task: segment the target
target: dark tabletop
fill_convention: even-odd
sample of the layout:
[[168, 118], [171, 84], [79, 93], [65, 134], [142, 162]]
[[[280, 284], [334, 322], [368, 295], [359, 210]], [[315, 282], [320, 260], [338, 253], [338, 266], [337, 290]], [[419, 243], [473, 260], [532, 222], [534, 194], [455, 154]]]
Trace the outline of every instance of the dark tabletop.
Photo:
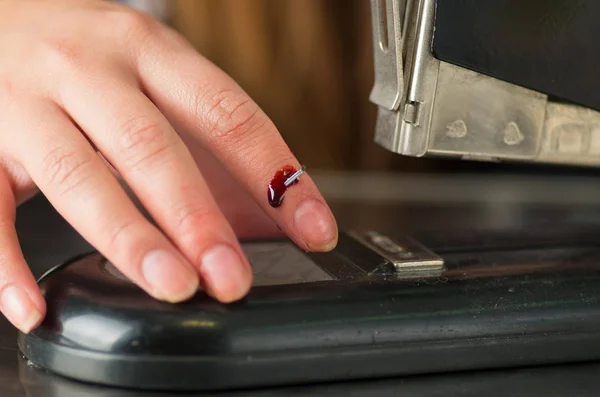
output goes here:
[[[574, 229], [600, 230], [600, 185], [594, 176], [514, 175], [411, 175], [399, 176], [368, 174], [320, 174], [314, 178], [329, 200], [342, 228], [357, 227], [376, 227], [382, 232], [405, 230], [435, 239], [435, 234], [441, 230], [471, 231], [481, 229], [496, 231], [530, 228], [563, 230]], [[600, 362], [575, 365], [452, 374], [293, 387], [254, 391], [242, 391], [217, 394], [237, 396], [313, 395], [318, 396], [478, 396], [600, 396]], [[52, 375], [30, 365], [19, 354], [16, 343], [16, 332], [4, 318], [0, 318], [0, 397], [40, 396], [165, 396], [173, 393], [144, 393], [86, 385]], [[56, 214], [41, 195], [18, 208], [17, 226], [23, 250], [36, 278], [50, 268], [78, 254], [91, 250], [90, 246]]]

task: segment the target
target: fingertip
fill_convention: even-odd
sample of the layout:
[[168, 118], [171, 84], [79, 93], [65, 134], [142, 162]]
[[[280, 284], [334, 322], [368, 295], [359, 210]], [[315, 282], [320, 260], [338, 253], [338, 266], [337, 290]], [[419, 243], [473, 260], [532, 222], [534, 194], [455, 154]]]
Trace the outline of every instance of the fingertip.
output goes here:
[[230, 289], [220, 288], [214, 288], [207, 285], [206, 290], [207, 294], [218, 301], [222, 303], [227, 304], [233, 303], [241, 300], [245, 298], [249, 292], [251, 288], [251, 283], [246, 283], [245, 285]]
[[294, 224], [296, 231], [305, 244], [308, 251], [326, 252], [334, 249], [337, 244], [338, 238], [338, 227], [333, 215], [327, 206], [319, 200], [310, 197], [299, 204], [294, 214]]
[[32, 288], [27, 288], [26, 291], [33, 303], [39, 313], [40, 313], [42, 318], [46, 315], [46, 302], [37, 284], [32, 292]]
[[209, 295], [221, 302], [226, 303], [230, 303], [244, 298], [251, 288], [253, 276], [250, 265], [229, 245], [224, 244], [215, 246], [209, 249], [203, 254], [200, 265], [200, 271], [206, 291]]
[[322, 252], [324, 253], [333, 251], [337, 246], [338, 242], [338, 235], [339, 237], [338, 231], [336, 226], [335, 235], [335, 237], [327, 243], [323, 245], [319, 246], [311, 246], [309, 247], [311, 251], [316, 252]]
[[33, 310], [30, 315], [29, 317], [19, 328], [23, 333], [28, 334], [40, 325], [43, 319], [43, 315], [37, 310]]
[[142, 262], [141, 268], [143, 276], [150, 289], [149, 293], [157, 299], [173, 303], [178, 303], [189, 299], [196, 294], [199, 286], [199, 278], [197, 272], [189, 265], [172, 253], [161, 249], [159, 250], [154, 250], [146, 254]]
[[200, 286], [200, 282], [198, 278], [193, 278], [189, 283], [187, 289], [179, 293], [172, 293], [168, 295], [164, 295], [158, 291], [153, 291], [152, 295], [157, 299], [170, 303], [181, 303], [186, 301], [192, 298], [197, 292]]
[[25, 290], [18, 285], [12, 284], [4, 287], [0, 293], [0, 309], [9, 321], [22, 332], [26, 334], [30, 332], [40, 324], [43, 318], [43, 311], [38, 308]]

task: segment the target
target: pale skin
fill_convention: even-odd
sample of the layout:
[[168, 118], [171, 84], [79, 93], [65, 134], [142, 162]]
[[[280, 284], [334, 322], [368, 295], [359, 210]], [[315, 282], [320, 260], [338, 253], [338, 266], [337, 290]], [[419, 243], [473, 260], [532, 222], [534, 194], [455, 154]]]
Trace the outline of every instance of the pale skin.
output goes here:
[[[17, 206], [41, 190], [58, 212], [88, 241], [130, 279], [156, 299], [174, 303], [190, 299], [201, 285], [213, 298], [226, 303], [244, 298], [253, 282], [250, 265], [240, 246], [239, 238], [272, 236], [282, 232], [306, 251], [330, 251], [337, 243], [337, 225], [329, 208], [307, 172], [286, 195], [283, 206], [271, 209], [267, 201], [266, 186], [276, 171], [286, 164], [301, 166], [268, 117], [232, 79], [196, 51], [175, 32], [147, 16], [118, 5], [98, 0], [0, 0], [0, 251], [0, 311], [25, 334], [38, 326], [45, 315], [45, 302], [20, 249], [14, 225]], [[119, 182], [120, 177], [130, 187], [158, 226], [153, 226], [136, 207]]]

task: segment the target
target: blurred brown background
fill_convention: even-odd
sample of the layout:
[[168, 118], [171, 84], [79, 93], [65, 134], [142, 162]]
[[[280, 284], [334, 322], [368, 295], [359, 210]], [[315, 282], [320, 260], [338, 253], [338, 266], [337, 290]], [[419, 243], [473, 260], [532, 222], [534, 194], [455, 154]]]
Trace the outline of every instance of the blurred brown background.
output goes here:
[[313, 169], [356, 170], [402, 169], [407, 170], [430, 170], [439, 166], [436, 162], [401, 157], [388, 152], [373, 143], [373, 137], [376, 109], [368, 100], [373, 80], [373, 61], [371, 37], [370, 5], [368, 0], [171, 0], [171, 24], [192, 42], [198, 50], [231, 75], [259, 104], [274, 121], [285, 139], [301, 161]]

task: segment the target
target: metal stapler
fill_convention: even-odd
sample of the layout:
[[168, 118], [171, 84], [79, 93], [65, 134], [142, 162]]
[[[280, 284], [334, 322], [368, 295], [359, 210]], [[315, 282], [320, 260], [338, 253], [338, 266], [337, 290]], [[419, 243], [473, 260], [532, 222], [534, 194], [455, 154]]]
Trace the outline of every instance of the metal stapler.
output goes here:
[[375, 83], [369, 99], [379, 107], [374, 141], [391, 151], [407, 156], [445, 156], [488, 161], [513, 161], [595, 166], [600, 165], [600, 48], [596, 41], [600, 34], [600, 26], [596, 22], [600, 9], [600, 3], [590, 0], [577, 1], [561, 0], [498, 0], [485, 2], [473, 0], [373, 0], [372, 5], [373, 39], [375, 67]]

